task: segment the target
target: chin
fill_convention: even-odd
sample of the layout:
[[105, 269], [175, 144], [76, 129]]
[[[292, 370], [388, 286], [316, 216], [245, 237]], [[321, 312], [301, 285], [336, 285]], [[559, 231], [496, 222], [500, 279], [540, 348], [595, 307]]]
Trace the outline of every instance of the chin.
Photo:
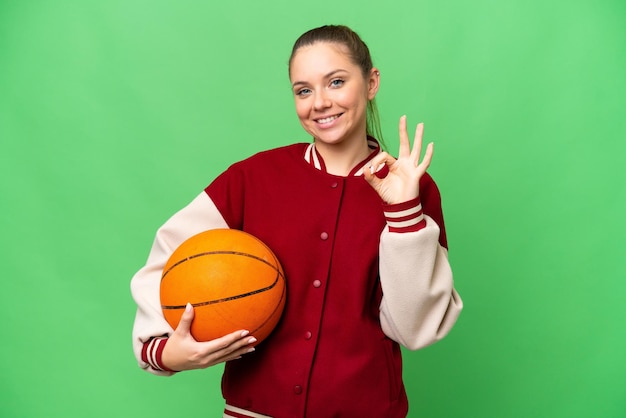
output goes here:
[[343, 136], [339, 137], [334, 136], [322, 135], [314, 135], [315, 141], [330, 145], [336, 145], [341, 143], [345, 141]]
[[315, 140], [328, 144], [338, 144], [343, 142], [346, 137], [348, 137], [348, 133], [342, 130], [337, 130], [333, 129], [333, 130], [322, 131], [318, 130], [311, 130], [307, 132], [312, 135]]

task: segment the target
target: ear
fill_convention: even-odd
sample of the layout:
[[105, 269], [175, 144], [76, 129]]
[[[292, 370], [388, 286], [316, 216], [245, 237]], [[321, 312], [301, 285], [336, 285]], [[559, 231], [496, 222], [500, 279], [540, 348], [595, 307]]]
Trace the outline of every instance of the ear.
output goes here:
[[380, 82], [380, 73], [378, 69], [374, 67], [370, 70], [368, 78], [368, 100], [373, 100], [375, 97], [379, 88]]

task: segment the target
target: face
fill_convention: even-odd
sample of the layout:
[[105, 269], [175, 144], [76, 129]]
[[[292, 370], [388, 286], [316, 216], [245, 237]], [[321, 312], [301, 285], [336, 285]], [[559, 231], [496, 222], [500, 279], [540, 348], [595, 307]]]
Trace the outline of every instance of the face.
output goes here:
[[321, 42], [300, 48], [291, 60], [290, 75], [294, 95], [296, 112], [303, 128], [319, 142], [331, 145], [357, 141], [365, 141], [367, 106], [368, 101], [374, 98], [378, 89], [379, 81], [378, 72], [374, 67], [365, 78], [360, 68], [351, 61], [346, 49], [343, 45]]

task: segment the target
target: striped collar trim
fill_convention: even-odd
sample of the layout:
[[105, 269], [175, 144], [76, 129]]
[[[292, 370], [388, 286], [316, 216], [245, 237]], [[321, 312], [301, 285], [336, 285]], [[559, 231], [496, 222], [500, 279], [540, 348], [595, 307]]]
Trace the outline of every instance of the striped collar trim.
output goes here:
[[[363, 175], [363, 170], [367, 162], [373, 158], [376, 155], [381, 152], [380, 144], [372, 137], [368, 137], [367, 140], [369, 149], [372, 151], [367, 158], [355, 166], [347, 176], [359, 176]], [[317, 150], [314, 142], [307, 146], [304, 155], [305, 161], [315, 168], [323, 172], [328, 173], [322, 157]]]

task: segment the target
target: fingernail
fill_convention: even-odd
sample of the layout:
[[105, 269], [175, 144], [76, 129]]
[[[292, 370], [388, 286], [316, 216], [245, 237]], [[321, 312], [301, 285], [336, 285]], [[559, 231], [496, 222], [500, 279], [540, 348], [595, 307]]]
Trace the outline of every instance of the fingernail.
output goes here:
[[248, 339], [248, 343], [251, 344], [257, 341], [258, 340], [254, 337], [250, 337], [252, 338]]
[[241, 337], [244, 337], [249, 334], [249, 331], [248, 330], [244, 330], [241, 334]]
[[256, 348], [252, 347], [248, 349], [247, 352], [248, 353], [254, 352], [256, 350], [254, 349]]
[[193, 308], [191, 304], [188, 302], [185, 309], [185, 312], [191, 312]]

